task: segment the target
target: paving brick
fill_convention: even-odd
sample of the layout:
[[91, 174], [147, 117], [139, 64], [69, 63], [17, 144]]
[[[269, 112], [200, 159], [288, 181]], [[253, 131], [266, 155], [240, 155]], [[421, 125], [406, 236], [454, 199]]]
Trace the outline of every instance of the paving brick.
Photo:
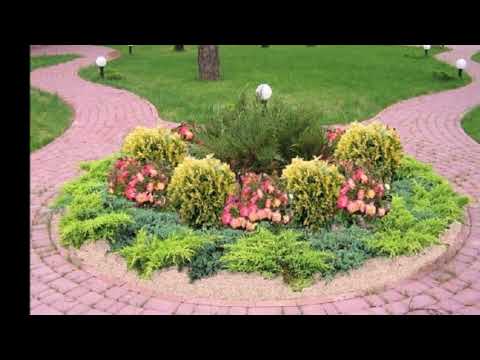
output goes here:
[[468, 288], [461, 291], [452, 297], [452, 299], [465, 305], [475, 305], [480, 304], [480, 292], [472, 289]]
[[49, 286], [57, 290], [62, 293], [65, 293], [77, 287], [79, 285], [78, 284], [72, 281], [65, 278], [60, 278], [58, 279], [53, 281], [49, 283]]
[[194, 311], [195, 306], [196, 305], [187, 303], [183, 303], [179, 305], [175, 312], [176, 315], [192, 315]]
[[177, 303], [172, 302], [155, 298], [152, 298], [147, 301], [142, 307], [146, 310], [153, 310], [157, 312], [158, 313], [170, 314], [174, 313], [179, 306], [179, 304]]
[[343, 300], [345, 301], [335, 302], [334, 304], [335, 306], [341, 313], [346, 314], [368, 309], [371, 306], [362, 298], [353, 298], [355, 299]]
[[247, 315], [248, 309], [245, 307], [234, 306], [229, 309], [229, 315]]
[[419, 295], [414, 297], [413, 297], [409, 303], [410, 309], [413, 310], [418, 310], [426, 308], [438, 302], [436, 299], [431, 296], [425, 295]]
[[33, 315], [62, 315], [62, 312], [61, 312], [50, 306], [43, 304], [40, 305], [35, 308], [36, 309], [31, 310], [30, 314]]
[[78, 301], [79, 301], [84, 304], [90, 306], [105, 298], [103, 296], [95, 292], [91, 291], [79, 297], [78, 296]]
[[283, 307], [283, 314], [286, 315], [300, 315], [302, 314], [301, 309], [297, 306], [286, 306], [288, 307]]
[[248, 315], [281, 315], [282, 313], [282, 308], [280, 307], [252, 307], [248, 309]]

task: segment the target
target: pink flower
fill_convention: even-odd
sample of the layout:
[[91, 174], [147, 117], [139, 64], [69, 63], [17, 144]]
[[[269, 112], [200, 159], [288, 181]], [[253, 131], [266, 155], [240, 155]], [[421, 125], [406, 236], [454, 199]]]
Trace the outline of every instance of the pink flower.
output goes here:
[[251, 231], [255, 230], [256, 224], [249, 222], [247, 222], [245, 226], [245, 228], [247, 231]]
[[248, 216], [250, 212], [249, 213], [249, 208], [247, 206], [241, 205], [240, 210], [240, 216], [244, 217], [248, 217]]
[[232, 220], [232, 216], [231, 215], [228, 211], [224, 211], [221, 217], [222, 224], [224, 225], [228, 225], [230, 224]]
[[125, 190], [125, 195], [127, 198], [127, 199], [131, 200], [135, 199], [136, 195], [136, 191], [135, 188], [130, 187]]
[[379, 217], [383, 217], [384, 216], [386, 212], [385, 208], [379, 208], [378, 211], [378, 215]]
[[265, 204], [265, 208], [270, 208], [272, 204], [272, 203], [271, 199], [266, 199]]
[[256, 212], [251, 212], [248, 217], [248, 219], [252, 222], [254, 222], [258, 220], [259, 219], [258, 217], [258, 213]]
[[359, 200], [363, 200], [365, 196], [365, 191], [364, 189], [360, 189], [357, 194], [357, 199]]
[[375, 191], [373, 189], [369, 189], [366, 194], [366, 197], [369, 199], [373, 199], [375, 196]]
[[347, 209], [350, 214], [352, 214], [358, 211], [359, 209], [359, 204], [355, 201], [350, 201], [347, 206]]
[[240, 228], [241, 224], [240, 218], [232, 218], [230, 222], [230, 226], [234, 229]]
[[374, 216], [376, 212], [376, 208], [374, 204], [373, 206], [373, 203], [371, 203], [367, 205], [365, 210], [366, 214], [370, 216]]
[[277, 212], [272, 212], [271, 219], [274, 223], [280, 223], [282, 221], [282, 217], [280, 213], [281, 212], [275, 211]]
[[140, 171], [136, 176], [139, 182], [142, 182], [144, 179], [144, 177]]
[[354, 189], [356, 185], [353, 179], [349, 178], [351, 179], [348, 179], [347, 183], [350, 189], [350, 190]]
[[348, 203], [348, 199], [346, 195], [342, 195], [338, 198], [337, 203], [337, 207], [340, 209], [342, 209], [346, 207]]
[[281, 200], [277, 198], [275, 198], [272, 203], [273, 207], [276, 208], [280, 206], [281, 204]]
[[364, 201], [360, 200], [358, 200], [356, 201], [360, 212], [364, 213], [366, 209], [366, 205]]
[[363, 174], [360, 179], [361, 183], [364, 184], [368, 183], [368, 179], [367, 175]]
[[147, 185], [146, 190], [149, 192], [153, 192], [154, 190], [154, 184], [151, 182], [150, 181]]
[[344, 185], [343, 185], [340, 191], [340, 195], [345, 195], [349, 192], [347, 191], [350, 191], [350, 185], [349, 187], [348, 183]]
[[364, 171], [362, 169], [359, 169], [355, 170], [353, 177], [354, 180], [359, 181], [360, 181], [363, 175], [365, 175]]
[[257, 219], [259, 220], [263, 220], [269, 217], [268, 216], [266, 209], [261, 209], [257, 211]]
[[287, 224], [290, 220], [290, 216], [288, 215], [284, 215], [283, 218], [283, 220], [282, 220], [284, 224]]
[[262, 199], [264, 195], [263, 191], [261, 189], [257, 189], [257, 195], [259, 199]]

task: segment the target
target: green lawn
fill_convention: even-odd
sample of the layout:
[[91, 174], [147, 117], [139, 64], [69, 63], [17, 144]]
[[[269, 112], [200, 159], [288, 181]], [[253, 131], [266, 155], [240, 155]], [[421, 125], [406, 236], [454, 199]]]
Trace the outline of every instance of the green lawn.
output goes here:
[[[72, 111], [69, 106], [64, 103], [58, 96], [30, 88], [30, 151], [34, 151], [44, 146], [63, 133], [70, 123], [72, 116]], [[39, 56], [30, 58], [30, 67], [31, 71], [40, 67], [51, 66], [59, 63], [66, 62], [78, 57], [77, 55], [60, 55], [58, 56]]]
[[478, 52], [472, 56], [472, 60], [473, 60], [480, 63], [480, 52]]
[[473, 108], [470, 112], [466, 114], [462, 121], [462, 125], [466, 133], [470, 135], [473, 139], [479, 143], [480, 143], [480, 106], [476, 106], [478, 107]]
[[124, 78], [100, 80], [97, 67], [92, 66], [81, 71], [81, 76], [90, 80], [129, 90], [147, 99], [156, 106], [162, 118], [175, 121], [202, 121], [209, 107], [233, 104], [243, 89], [253, 94], [257, 85], [267, 83], [273, 87], [273, 96], [283, 96], [289, 103], [311, 107], [322, 124], [343, 123], [370, 118], [387, 106], [400, 100], [432, 92], [458, 87], [470, 82], [468, 75], [461, 79], [456, 76], [456, 69], [431, 57], [442, 49], [432, 48], [430, 56], [425, 57], [423, 49], [403, 46], [277, 46], [262, 48], [258, 46], [220, 46], [221, 71], [223, 80], [214, 82], [197, 81], [197, 46], [186, 46], [185, 52], [173, 52], [173, 46], [139, 45], [134, 47], [134, 54], [130, 56], [126, 45], [112, 45], [122, 52], [122, 57], [107, 64], [106, 76], [113, 72]]

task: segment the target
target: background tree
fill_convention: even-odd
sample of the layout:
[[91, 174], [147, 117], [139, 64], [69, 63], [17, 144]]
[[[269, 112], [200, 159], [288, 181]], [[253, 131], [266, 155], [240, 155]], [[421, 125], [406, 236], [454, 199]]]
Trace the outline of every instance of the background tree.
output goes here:
[[220, 63], [218, 45], [200, 45], [198, 48], [198, 56], [199, 76], [200, 80], [220, 80]]

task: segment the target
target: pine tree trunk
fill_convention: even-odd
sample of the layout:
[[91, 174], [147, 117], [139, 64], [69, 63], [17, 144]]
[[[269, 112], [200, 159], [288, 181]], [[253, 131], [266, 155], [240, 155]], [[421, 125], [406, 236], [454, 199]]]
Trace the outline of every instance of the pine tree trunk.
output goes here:
[[220, 80], [220, 63], [218, 47], [217, 45], [200, 45], [198, 48], [198, 56], [199, 76], [200, 80]]
[[175, 45], [175, 51], [184, 51], [184, 45]]

